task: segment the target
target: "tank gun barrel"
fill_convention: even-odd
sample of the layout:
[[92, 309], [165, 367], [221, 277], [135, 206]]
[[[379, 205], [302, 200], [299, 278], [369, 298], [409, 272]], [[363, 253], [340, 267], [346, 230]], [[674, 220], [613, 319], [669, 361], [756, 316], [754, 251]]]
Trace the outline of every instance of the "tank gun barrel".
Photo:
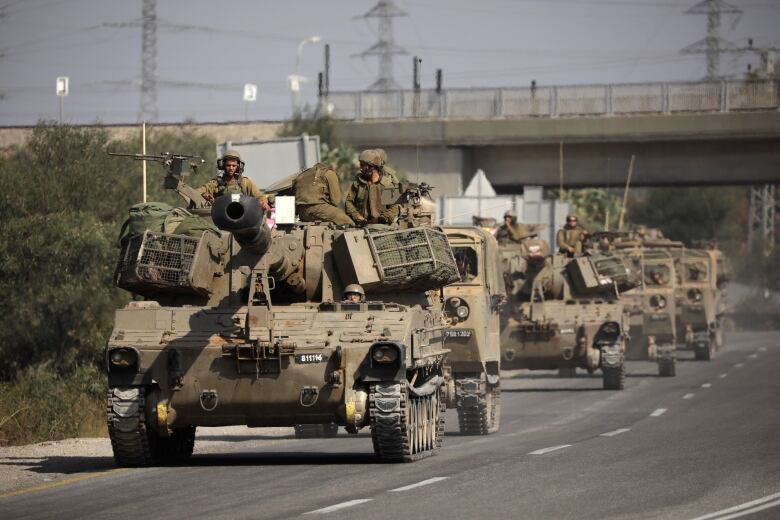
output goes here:
[[269, 249], [271, 242], [271, 231], [265, 224], [265, 216], [256, 197], [241, 195], [227, 195], [216, 198], [212, 207], [211, 214], [213, 222], [219, 229], [230, 232], [243, 248], [260, 255], [265, 254]]

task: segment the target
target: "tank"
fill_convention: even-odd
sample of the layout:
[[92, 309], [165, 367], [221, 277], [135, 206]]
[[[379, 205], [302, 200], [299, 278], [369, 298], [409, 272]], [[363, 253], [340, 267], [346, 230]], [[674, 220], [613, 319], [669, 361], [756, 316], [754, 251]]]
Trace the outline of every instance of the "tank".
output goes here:
[[[136, 299], [116, 312], [114, 329], [107, 343], [106, 360], [108, 375], [107, 423], [115, 459], [121, 466], [145, 466], [185, 459], [192, 454], [197, 426], [246, 425], [252, 427], [318, 425], [324, 433], [342, 425], [350, 434], [369, 428], [378, 460], [390, 462], [409, 462], [429, 456], [441, 447], [444, 424], [444, 331], [446, 327], [438, 294], [442, 287], [459, 279], [452, 252], [443, 231], [430, 227], [391, 229], [387, 227], [340, 228], [328, 223], [293, 223], [269, 228], [256, 198], [228, 194], [215, 200], [209, 216], [220, 231], [191, 236], [151, 230], [132, 236], [123, 244], [115, 275], [116, 285], [132, 292]], [[366, 291], [366, 302], [341, 302], [343, 288], [357, 282]]]
[[674, 260], [670, 252], [660, 249], [650, 249], [637, 244], [618, 242], [615, 254], [624, 258], [625, 262], [641, 281], [637, 287], [621, 293], [621, 297], [629, 314], [630, 339], [627, 345], [626, 356], [627, 360], [643, 360], [657, 362], [659, 376], [666, 377], [676, 376], [676, 303], [675, 299], [676, 275]]
[[466, 227], [446, 226], [444, 230], [452, 247], [461, 279], [443, 288], [444, 311], [451, 327], [445, 331], [445, 346], [449, 350], [445, 370], [447, 385], [447, 407], [457, 409], [460, 433], [468, 435], [484, 435], [498, 431], [500, 423], [500, 325], [499, 310], [506, 297], [498, 257], [497, 243], [493, 235], [477, 227]]
[[621, 261], [615, 257], [599, 254], [570, 258], [558, 254], [551, 256], [548, 242], [537, 238], [532, 238], [500, 248], [509, 303], [502, 310], [501, 337], [501, 369], [558, 370], [561, 377], [574, 376], [578, 367], [592, 373], [601, 369], [604, 389], [623, 390], [625, 383], [625, 356], [628, 320], [623, 304], [619, 298], [620, 291], [632, 287], [628, 271]]
[[722, 321], [726, 306], [724, 286], [730, 275], [727, 262], [721, 251], [714, 249], [692, 249], [679, 247], [671, 250], [678, 274], [678, 287], [676, 291], [677, 309], [677, 337], [684, 342], [685, 347], [694, 350], [695, 360], [710, 360], [722, 346]]

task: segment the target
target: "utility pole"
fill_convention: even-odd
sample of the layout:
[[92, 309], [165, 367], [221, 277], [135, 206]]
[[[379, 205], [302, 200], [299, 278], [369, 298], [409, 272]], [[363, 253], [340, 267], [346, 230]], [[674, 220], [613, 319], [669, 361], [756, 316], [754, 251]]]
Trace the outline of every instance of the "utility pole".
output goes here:
[[743, 11], [738, 8], [727, 3], [723, 0], [703, 0], [684, 12], [688, 14], [707, 15], [707, 37], [692, 44], [679, 51], [683, 54], [689, 54], [702, 53], [706, 55], [707, 65], [706, 80], [715, 81], [721, 79], [719, 67], [721, 53], [737, 51], [736, 45], [720, 37], [721, 15], [726, 14], [741, 16]]
[[751, 186], [750, 193], [748, 248], [752, 250], [752, 246], [756, 239], [760, 239], [763, 244], [763, 252], [766, 257], [770, 256], [774, 248], [775, 228], [774, 224], [775, 220], [775, 189], [774, 185], [765, 185], [761, 186]]
[[142, 0], [142, 68], [141, 91], [140, 120], [153, 122], [158, 119], [157, 98], [156, 57], [157, 28], [156, 5], [156, 0]]
[[380, 0], [375, 6], [359, 18], [367, 19], [372, 18], [378, 18], [378, 42], [368, 49], [359, 54], [360, 57], [373, 56], [378, 56], [378, 79], [368, 87], [368, 90], [379, 91], [399, 90], [401, 88], [395, 81], [393, 75], [393, 56], [409, 54], [405, 49], [395, 44], [393, 33], [393, 18], [407, 16], [409, 15], [399, 8], [390, 0]]

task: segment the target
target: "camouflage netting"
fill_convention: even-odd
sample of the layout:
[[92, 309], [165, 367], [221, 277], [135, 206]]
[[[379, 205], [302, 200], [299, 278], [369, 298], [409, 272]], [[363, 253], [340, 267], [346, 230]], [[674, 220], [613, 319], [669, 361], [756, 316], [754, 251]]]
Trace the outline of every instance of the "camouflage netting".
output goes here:
[[423, 290], [436, 289], [460, 280], [451, 248], [445, 234], [432, 228], [417, 228], [386, 232], [371, 231], [369, 237], [381, 273], [383, 285], [388, 290], [396, 290], [413, 287]]
[[199, 239], [185, 236], [147, 232], [141, 235], [135, 235], [124, 241], [116, 270], [115, 281], [118, 287], [135, 292], [140, 292], [153, 287], [168, 290], [183, 290], [187, 292], [199, 289], [192, 286], [191, 273]]

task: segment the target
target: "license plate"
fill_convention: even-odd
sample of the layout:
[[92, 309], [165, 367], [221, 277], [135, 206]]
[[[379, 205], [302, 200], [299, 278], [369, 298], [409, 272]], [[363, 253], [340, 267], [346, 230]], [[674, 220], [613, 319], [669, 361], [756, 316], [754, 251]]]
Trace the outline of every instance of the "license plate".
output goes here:
[[445, 338], [469, 338], [473, 336], [473, 331], [469, 329], [449, 329], [445, 331]]
[[306, 354], [296, 354], [295, 359], [297, 364], [323, 363], [327, 361], [327, 356], [321, 353], [310, 353]]

